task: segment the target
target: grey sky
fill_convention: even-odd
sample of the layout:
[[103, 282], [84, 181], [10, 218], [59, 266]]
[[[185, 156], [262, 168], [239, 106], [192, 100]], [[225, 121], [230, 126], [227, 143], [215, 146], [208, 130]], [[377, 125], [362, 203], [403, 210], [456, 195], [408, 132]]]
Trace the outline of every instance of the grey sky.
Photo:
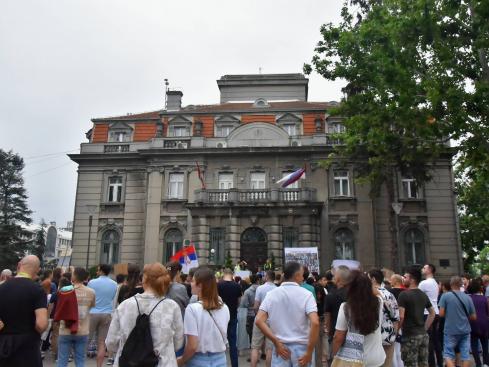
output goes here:
[[[263, 73], [301, 72], [303, 63], [310, 61], [315, 45], [320, 38], [319, 28], [321, 24], [339, 20], [341, 0], [271, 1], [260, 0], [234, 1], [174, 1], [78, 0], [74, 1], [2, 0], [0, 6], [0, 148], [13, 150], [26, 158], [25, 176], [30, 208], [35, 212], [33, 218], [37, 222], [41, 217], [48, 221], [54, 220], [63, 225], [72, 218], [76, 185], [76, 165], [63, 154], [44, 156], [48, 154], [75, 150], [85, 139], [84, 133], [90, 128], [90, 118], [155, 110], [163, 107], [164, 95], [163, 78], [169, 78], [171, 87], [183, 90], [183, 104], [218, 103], [219, 97], [215, 80], [223, 74], [257, 73], [260, 66]], [[339, 100], [341, 84], [328, 82], [314, 73], [310, 78], [309, 101]]]

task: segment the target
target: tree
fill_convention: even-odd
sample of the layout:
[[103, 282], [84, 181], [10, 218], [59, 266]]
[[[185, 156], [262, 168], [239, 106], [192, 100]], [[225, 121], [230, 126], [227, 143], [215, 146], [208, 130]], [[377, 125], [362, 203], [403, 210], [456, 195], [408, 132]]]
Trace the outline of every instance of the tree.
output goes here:
[[[346, 131], [341, 137], [343, 144], [330, 159], [346, 159], [354, 163], [359, 181], [370, 184], [372, 196], [377, 196], [383, 186], [387, 189], [389, 205], [396, 200], [394, 180], [397, 171], [404, 175], [412, 176], [420, 185], [431, 179], [431, 164], [442, 155], [451, 153], [445, 144], [452, 139], [457, 139], [464, 160], [475, 166], [489, 160], [489, 113], [488, 33], [487, 17], [489, 6], [487, 2], [458, 0], [351, 0], [344, 3], [341, 14], [342, 19], [339, 25], [326, 24], [321, 27], [322, 40], [318, 44], [311, 65], [305, 65], [304, 70], [307, 74], [314, 69], [328, 80], [344, 79], [346, 83], [341, 104], [333, 113], [343, 117]], [[392, 261], [395, 265], [398, 259], [394, 211], [389, 207], [391, 221]]]
[[41, 265], [42, 268], [43, 266], [43, 259], [45, 251], [46, 245], [46, 237], [44, 231], [46, 224], [44, 220], [45, 219], [41, 219], [38, 230], [37, 230], [35, 239], [32, 244], [30, 251], [33, 255], [35, 255], [39, 258]]
[[24, 167], [23, 159], [18, 155], [11, 151], [7, 152], [0, 149], [0, 255], [0, 267], [14, 269], [17, 263], [24, 255], [28, 248], [29, 242], [23, 239], [24, 232], [20, 223], [31, 224], [31, 212], [28, 208], [27, 203], [27, 196], [22, 175], [22, 171]]
[[233, 261], [232, 259], [230, 250], [228, 248], [228, 251], [227, 251], [224, 265], [226, 269], [227, 268], [232, 269], [233, 267]]

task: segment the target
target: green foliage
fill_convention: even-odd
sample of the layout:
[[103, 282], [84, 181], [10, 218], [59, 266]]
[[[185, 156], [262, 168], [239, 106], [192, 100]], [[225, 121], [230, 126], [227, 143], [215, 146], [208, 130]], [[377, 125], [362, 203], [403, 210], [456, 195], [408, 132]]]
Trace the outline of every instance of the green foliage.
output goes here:
[[27, 203], [27, 196], [22, 175], [22, 171], [24, 167], [23, 159], [12, 151], [6, 152], [0, 149], [0, 255], [0, 269], [8, 268], [14, 269], [19, 260], [23, 257], [29, 247], [29, 242], [22, 239], [23, 234], [21, 223], [31, 224], [31, 212], [28, 208]]
[[97, 265], [90, 267], [88, 270], [90, 278], [91, 279], [95, 279], [97, 276], [98, 265]]
[[225, 268], [233, 269], [233, 263], [231, 255], [229, 248], [226, 254], [225, 262], [224, 264]]
[[271, 270], [275, 270], [276, 268], [276, 261], [275, 256], [273, 250], [270, 255]]
[[39, 227], [36, 233], [36, 237], [34, 241], [32, 242], [31, 247], [29, 252], [36, 256], [40, 259], [41, 267], [42, 268], [44, 268], [43, 260], [46, 244], [46, 237], [44, 232], [44, 228], [46, 225], [43, 219], [42, 219], [40, 223]]

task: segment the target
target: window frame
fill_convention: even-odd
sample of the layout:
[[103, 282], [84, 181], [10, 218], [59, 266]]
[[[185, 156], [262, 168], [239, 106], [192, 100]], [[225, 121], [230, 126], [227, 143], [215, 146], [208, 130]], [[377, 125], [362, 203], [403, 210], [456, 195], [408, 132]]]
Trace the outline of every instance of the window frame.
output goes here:
[[[267, 177], [266, 172], [260, 171], [252, 171], [254, 172], [250, 172], [250, 175], [249, 186], [251, 190], [263, 190], [267, 189]], [[263, 188], [257, 187], [253, 187], [253, 182], [261, 182], [261, 180], [254, 180], [253, 177], [255, 175], [259, 175], [257, 174], [263, 175]]]
[[[234, 188], [234, 173], [232, 172], [219, 172], [218, 175], [218, 189], [221, 190], [228, 190]], [[221, 187], [221, 183], [229, 183], [232, 185], [229, 187]], [[229, 178], [230, 176], [230, 180], [228, 179], [222, 179], [226, 176], [229, 176], [226, 178]]]
[[[106, 263], [104, 264], [112, 265], [116, 264], [120, 262], [121, 238], [122, 238], [121, 233], [115, 229], [111, 228], [107, 228], [102, 234], [100, 242], [100, 254], [99, 258], [101, 263]], [[117, 236], [116, 240], [111, 240], [105, 237], [111, 233], [113, 233]], [[105, 250], [106, 246], [108, 246], [108, 254]]]
[[[356, 253], [355, 244], [355, 236], [353, 231], [349, 228], [343, 228], [345, 227], [336, 229], [333, 233], [334, 251], [335, 259], [351, 260], [355, 260]], [[348, 244], [348, 242], [342, 242], [338, 241], [340, 233], [344, 234], [348, 234], [350, 236], [350, 240], [349, 245], [352, 247], [350, 248], [351, 254], [351, 258], [345, 257], [346, 248], [345, 244]], [[338, 245], [342, 244], [341, 253], [341, 257], [338, 257]]]
[[[414, 227], [410, 227], [404, 231], [403, 235], [404, 255], [406, 265], [415, 265], [422, 264], [426, 263], [426, 240], [427, 236], [420, 228]], [[417, 243], [413, 237], [417, 234], [415, 233], [419, 234], [421, 240], [419, 243], [419, 252], [417, 252], [416, 245]], [[409, 242], [408, 236], [411, 232], [411, 239], [414, 242]], [[410, 255], [414, 254], [414, 258]], [[419, 259], [419, 262], [415, 261]]]
[[[347, 169], [336, 169], [334, 170], [333, 171], [333, 178], [332, 182], [333, 186], [333, 197], [341, 198], [342, 197], [349, 198], [347, 197], [352, 197], [352, 189], [350, 183], [350, 171]], [[343, 191], [344, 187], [344, 182], [346, 180], [347, 187], [347, 191], [346, 195]], [[339, 182], [339, 184], [340, 192], [337, 192], [337, 182]], [[339, 176], [340, 172], [345, 172], [346, 174], [347, 175]]]
[[[107, 203], [118, 204], [123, 203], [123, 197], [124, 181], [122, 176], [120, 175], [112, 175], [108, 177], [107, 190], [106, 196], [107, 198]], [[113, 179], [120, 179], [120, 182], [115, 183], [111, 183], [112, 178]], [[112, 196], [116, 195], [116, 199], [115, 201], [113, 197], [111, 199], [111, 194], [113, 195]], [[112, 188], [116, 188], [115, 189], [111, 191]], [[113, 193], [116, 192], [116, 194]]]
[[[419, 185], [417, 184], [417, 180], [411, 177], [402, 177], [401, 180], [401, 191], [404, 199], [421, 199], [421, 191]], [[412, 194], [413, 188], [413, 184], [414, 186], [415, 195]]]
[[[181, 200], [185, 198], [185, 173], [181, 172], [170, 172], [168, 176], [168, 183], [167, 198], [170, 199], [174, 199]], [[173, 180], [171, 179], [175, 177], [182, 177], [181, 181], [176, 181], [178, 180], [172, 181]], [[172, 192], [172, 188], [175, 183], [176, 185], [176, 193]], [[179, 192], [180, 190], [180, 185], [178, 184], [181, 184], [181, 193]]]
[[[220, 265], [224, 264], [226, 253], [225, 255], [226, 249], [226, 229], [223, 227], [210, 227], [209, 230], [209, 251], [214, 248], [215, 252], [212, 260], [215, 265]], [[210, 251], [208, 259], [210, 262]], [[217, 243], [213, 242], [217, 239]]]
[[[173, 255], [181, 249], [183, 248], [184, 240], [184, 235], [181, 229], [175, 227], [171, 227], [166, 230], [163, 236], [164, 253], [163, 257], [164, 259], [164, 263], [168, 262]], [[176, 233], [178, 232], [181, 238], [181, 242], [169, 242], [169, 234], [172, 233]], [[169, 247], [170, 243], [172, 246], [172, 251], [169, 251]]]

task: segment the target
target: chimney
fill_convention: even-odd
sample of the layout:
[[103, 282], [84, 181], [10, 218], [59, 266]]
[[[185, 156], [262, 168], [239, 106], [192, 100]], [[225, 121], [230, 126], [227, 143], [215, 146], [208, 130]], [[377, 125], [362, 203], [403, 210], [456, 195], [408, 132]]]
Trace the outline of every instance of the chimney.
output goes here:
[[167, 99], [166, 111], [173, 111], [180, 110], [181, 108], [181, 102], [183, 94], [181, 91], [172, 91], [168, 90], [166, 93]]

